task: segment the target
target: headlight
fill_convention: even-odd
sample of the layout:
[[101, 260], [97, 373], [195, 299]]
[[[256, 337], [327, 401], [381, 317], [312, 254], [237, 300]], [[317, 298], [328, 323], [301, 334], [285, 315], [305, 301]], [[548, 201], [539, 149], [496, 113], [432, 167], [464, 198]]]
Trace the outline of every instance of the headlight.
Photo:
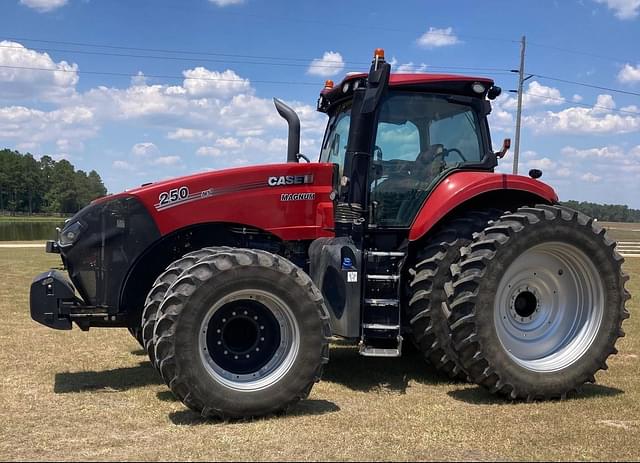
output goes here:
[[485, 90], [485, 86], [482, 84], [478, 82], [474, 82], [472, 85], [472, 90], [476, 93], [480, 94], [484, 92]]
[[61, 247], [69, 246], [73, 244], [78, 238], [84, 228], [84, 227], [78, 220], [72, 224], [64, 228], [60, 234], [59, 243]]

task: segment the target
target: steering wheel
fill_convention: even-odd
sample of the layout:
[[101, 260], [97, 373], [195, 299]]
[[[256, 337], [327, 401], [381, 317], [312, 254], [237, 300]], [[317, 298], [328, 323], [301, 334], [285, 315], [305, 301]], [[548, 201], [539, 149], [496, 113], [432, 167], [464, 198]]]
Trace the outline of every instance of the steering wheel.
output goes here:
[[467, 159], [462, 154], [460, 150], [456, 148], [451, 148], [453, 149], [444, 149], [442, 153], [440, 155], [443, 159], [449, 155], [451, 153], [456, 153], [460, 158], [463, 162], [467, 162]]

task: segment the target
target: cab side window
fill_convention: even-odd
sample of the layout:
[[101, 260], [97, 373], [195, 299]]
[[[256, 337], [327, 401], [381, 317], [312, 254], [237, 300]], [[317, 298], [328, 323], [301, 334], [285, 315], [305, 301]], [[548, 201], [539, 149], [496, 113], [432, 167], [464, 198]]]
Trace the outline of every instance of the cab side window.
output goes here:
[[334, 163], [339, 165], [340, 175], [342, 175], [344, 164], [350, 125], [350, 111], [346, 111], [338, 115], [334, 122], [330, 132], [326, 138], [323, 147], [320, 158], [322, 162]]

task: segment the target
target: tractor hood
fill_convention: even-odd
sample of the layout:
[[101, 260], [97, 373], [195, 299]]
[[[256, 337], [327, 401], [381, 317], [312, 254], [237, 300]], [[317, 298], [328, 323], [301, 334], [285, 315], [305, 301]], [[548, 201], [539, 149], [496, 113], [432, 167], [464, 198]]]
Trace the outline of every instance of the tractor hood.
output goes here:
[[[199, 223], [220, 222], [242, 224], [268, 231], [283, 239], [314, 239], [327, 233], [321, 230], [332, 226], [332, 202], [329, 197], [333, 187], [333, 165], [322, 163], [283, 163], [212, 171], [145, 185], [121, 194], [136, 197], [148, 210], [162, 235]], [[96, 201], [105, 201], [111, 197], [106, 197]]]
[[69, 219], [60, 234], [57, 246], [74, 285], [87, 305], [106, 307], [117, 311], [121, 287], [129, 269], [144, 252], [168, 235], [176, 233], [189, 233], [198, 224], [227, 224], [249, 232], [253, 229], [269, 233], [282, 240], [311, 240], [323, 236], [332, 236], [333, 212], [330, 194], [333, 190], [334, 165], [315, 163], [285, 163], [214, 171], [162, 181], [98, 199]]

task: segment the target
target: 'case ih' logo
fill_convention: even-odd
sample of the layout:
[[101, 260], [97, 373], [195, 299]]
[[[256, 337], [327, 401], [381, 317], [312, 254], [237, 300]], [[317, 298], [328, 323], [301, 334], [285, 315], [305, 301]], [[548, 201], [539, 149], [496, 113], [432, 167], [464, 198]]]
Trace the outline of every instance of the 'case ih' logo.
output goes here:
[[288, 185], [309, 184], [313, 183], [313, 175], [311, 174], [300, 176], [273, 176], [268, 178], [268, 185], [273, 187], [274, 186]]

